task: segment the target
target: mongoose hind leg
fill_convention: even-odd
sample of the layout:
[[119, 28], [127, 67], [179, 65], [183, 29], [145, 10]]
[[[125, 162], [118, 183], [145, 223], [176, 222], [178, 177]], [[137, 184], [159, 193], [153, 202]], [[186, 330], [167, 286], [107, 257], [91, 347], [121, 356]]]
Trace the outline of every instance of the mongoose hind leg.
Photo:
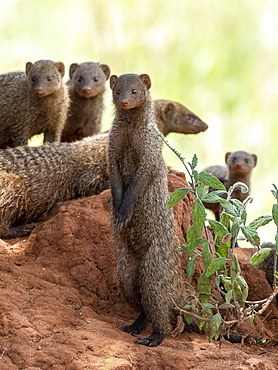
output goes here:
[[165, 336], [165, 334], [154, 331], [149, 337], [143, 338], [138, 338], [135, 343], [145, 345], [145, 346], [154, 347], [160, 344], [164, 338]]
[[143, 330], [145, 329], [148, 323], [148, 320], [146, 314], [143, 312], [142, 312], [131, 325], [125, 326], [121, 328], [121, 332], [122, 331], [126, 332], [132, 335], [137, 334], [138, 334]]

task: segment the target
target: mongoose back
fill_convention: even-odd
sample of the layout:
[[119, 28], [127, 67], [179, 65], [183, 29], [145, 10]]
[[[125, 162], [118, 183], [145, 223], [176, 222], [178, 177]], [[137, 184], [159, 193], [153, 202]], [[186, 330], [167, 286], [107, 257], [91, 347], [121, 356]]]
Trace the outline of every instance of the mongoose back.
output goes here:
[[114, 75], [110, 77], [110, 81], [115, 109], [115, 118], [109, 134], [109, 146], [108, 153], [111, 191], [112, 195], [112, 215], [113, 241], [118, 251], [118, 265], [117, 274], [120, 285], [126, 300], [141, 313], [132, 325], [122, 327], [122, 331], [137, 335], [151, 322], [153, 333], [145, 338], [138, 338], [136, 343], [148, 346], [154, 346], [158, 345], [176, 322], [176, 314], [171, 296], [177, 304], [181, 303], [183, 295], [181, 279], [179, 273], [179, 260], [177, 252], [178, 241], [175, 232], [173, 211], [165, 209], [168, 201], [167, 176], [167, 170], [162, 155], [162, 140], [154, 131], [148, 128], [148, 124], [155, 121], [153, 113], [152, 101], [149, 92], [151, 84], [150, 77], [146, 74], [125, 74], [118, 77]]
[[[241, 201], [245, 200], [250, 193], [250, 182], [252, 169], [256, 166], [257, 162], [257, 156], [254, 154], [250, 154], [244, 151], [237, 151], [235, 152], [227, 152], [225, 156], [225, 161], [227, 166], [222, 166], [214, 165], [206, 168], [202, 171], [210, 173], [219, 179], [225, 186], [227, 190], [236, 182], [243, 182], [248, 186], [249, 190], [247, 193], [242, 193], [240, 189], [234, 190], [232, 194], [232, 198], [237, 199]], [[205, 207], [213, 211], [215, 215], [216, 220], [220, 220], [221, 207], [219, 203], [204, 203]]]
[[183, 105], [179, 103], [169, 100], [161, 99], [157, 99], [153, 100], [155, 117], [156, 124], [157, 126], [163, 134], [165, 136], [172, 132], [186, 134], [196, 134], [205, 131], [209, 126]]
[[58, 202], [95, 194], [109, 188], [109, 183], [107, 158], [108, 134], [101, 134], [72, 143], [58, 143], [46, 144], [39, 147], [24, 146], [15, 148], [0, 150], [0, 189], [1, 193], [0, 206], [0, 237], [10, 238], [20, 236], [29, 233], [31, 229], [24, 224], [37, 220], [48, 211]]
[[82, 139], [82, 138], [100, 133], [101, 129], [101, 122], [103, 107], [103, 95], [105, 91], [105, 83], [110, 75], [110, 69], [106, 64], [102, 64], [91, 62], [80, 63], [82, 64], [72, 63], [69, 72], [70, 79], [68, 82], [68, 86], [70, 98], [70, 104], [68, 117], [62, 134], [61, 141], [64, 142], [70, 142]]
[[34, 135], [44, 133], [44, 143], [59, 141], [66, 119], [69, 102], [67, 87], [62, 80], [65, 68], [62, 62], [55, 62], [48, 60], [40, 60], [34, 63], [27, 62], [25, 72], [13, 72], [0, 75], [0, 148], [14, 147], [28, 144], [28, 140]]

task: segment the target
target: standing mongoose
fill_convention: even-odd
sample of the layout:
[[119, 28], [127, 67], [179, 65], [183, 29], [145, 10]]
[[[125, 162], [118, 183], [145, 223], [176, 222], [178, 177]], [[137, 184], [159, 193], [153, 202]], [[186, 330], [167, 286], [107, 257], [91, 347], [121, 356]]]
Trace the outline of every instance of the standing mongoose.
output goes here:
[[157, 99], [153, 100], [155, 117], [156, 124], [157, 126], [163, 134], [165, 136], [172, 132], [178, 133], [189, 134], [196, 134], [200, 132], [205, 131], [209, 126], [183, 105], [179, 103], [169, 100], [161, 99]]
[[101, 129], [101, 120], [103, 108], [103, 95], [105, 91], [105, 83], [110, 75], [110, 69], [106, 64], [102, 64], [91, 62], [80, 63], [82, 64], [72, 63], [69, 72], [70, 79], [67, 84], [68, 84], [70, 99], [70, 104], [68, 117], [62, 133], [61, 140], [63, 142], [70, 142], [82, 139], [82, 138], [100, 133]]
[[[250, 181], [252, 169], [256, 166], [257, 162], [257, 156], [254, 154], [250, 154], [244, 151], [238, 151], [234, 152], [227, 152], [225, 156], [225, 162], [227, 166], [220, 166], [218, 165], [206, 167], [203, 171], [211, 174], [218, 178], [225, 186], [227, 190], [236, 182], [243, 182], [248, 186], [249, 190], [247, 193], [242, 193], [240, 189], [235, 189], [232, 194], [232, 198], [242, 201], [246, 199], [250, 192]], [[218, 222], [220, 219], [221, 207], [219, 203], [204, 203], [205, 207], [213, 211], [216, 219]]]
[[155, 122], [151, 97], [149, 91], [151, 84], [150, 77], [146, 74], [125, 74], [118, 77], [114, 75], [110, 77], [110, 81], [115, 109], [115, 117], [109, 135], [109, 147], [108, 151], [110, 182], [112, 198], [112, 219], [113, 241], [118, 251], [118, 263], [117, 274], [120, 286], [126, 299], [140, 314], [133, 324], [124, 327], [120, 330], [133, 334], [138, 334], [145, 329], [148, 323], [152, 324], [152, 334], [145, 338], [138, 338], [136, 343], [148, 346], [157, 346], [176, 323], [177, 315], [174, 306], [173, 301], [180, 305], [183, 299], [183, 290], [181, 281], [177, 248], [179, 244], [175, 232], [175, 225], [172, 209], [165, 209], [168, 201], [167, 176], [167, 170], [162, 155], [162, 140], [154, 131], [148, 128], [148, 124]]
[[61, 133], [65, 123], [69, 104], [69, 100], [67, 88], [62, 79], [64, 75], [65, 69], [63, 62], [55, 62], [48, 60], [40, 60], [34, 63], [27, 62], [25, 72], [13, 72], [0, 75], [0, 148], [14, 147], [28, 144], [28, 140], [34, 135], [44, 133], [44, 143], [60, 141]]
[[109, 187], [107, 151], [108, 145], [108, 134], [100, 134], [74, 143], [55, 143], [47, 144], [37, 147], [24, 146], [15, 148], [0, 150], [0, 237], [10, 238], [28, 234], [32, 229], [25, 224], [37, 220], [58, 202], [99, 193]]

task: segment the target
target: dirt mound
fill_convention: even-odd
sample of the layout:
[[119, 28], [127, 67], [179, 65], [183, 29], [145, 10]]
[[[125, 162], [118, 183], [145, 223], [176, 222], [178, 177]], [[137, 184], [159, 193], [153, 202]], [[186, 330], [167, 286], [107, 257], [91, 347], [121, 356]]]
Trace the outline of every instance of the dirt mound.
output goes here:
[[[110, 241], [110, 191], [108, 190], [99, 195], [57, 204], [47, 217], [37, 225], [27, 240], [0, 241], [0, 368], [5, 370], [22, 369], [30, 370], [41, 369], [69, 370], [98, 369], [267, 369], [278, 369], [278, 354], [274, 344], [278, 326], [278, 313], [276, 303], [272, 303], [264, 316], [256, 321], [257, 331], [264, 325], [264, 333], [273, 339], [267, 346], [232, 344], [228, 342], [208, 342], [203, 335], [183, 333], [177, 338], [167, 337], [156, 349], [134, 344], [135, 338], [118, 330], [121, 326], [130, 322], [136, 317], [136, 313], [125, 303], [118, 289], [115, 275], [116, 255]], [[250, 299], [258, 300], [270, 295], [271, 289], [262, 272], [247, 264], [242, 264], [243, 274], [250, 285]], [[185, 234], [191, 224], [191, 214], [193, 199], [189, 197], [175, 206], [175, 215], [177, 223], [177, 232], [181, 243], [185, 243]], [[170, 174], [169, 179], [169, 190], [187, 186], [183, 174]], [[198, 270], [196, 275], [201, 272], [201, 262]], [[150, 333], [150, 329], [143, 334]]]

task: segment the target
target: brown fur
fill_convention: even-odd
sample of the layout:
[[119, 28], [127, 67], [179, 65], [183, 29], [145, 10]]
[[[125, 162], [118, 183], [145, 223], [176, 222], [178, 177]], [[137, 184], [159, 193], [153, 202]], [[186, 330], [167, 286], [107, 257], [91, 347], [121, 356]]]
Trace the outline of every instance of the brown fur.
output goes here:
[[26, 73], [22, 72], [16, 72], [0, 75], [0, 148], [10, 147], [14, 147], [28, 144], [28, 140], [34, 135], [44, 133], [44, 142], [52, 142], [59, 141], [63, 127], [65, 123], [69, 101], [67, 89], [62, 80], [64, 73], [64, 64], [60, 62], [55, 63], [48, 60], [41, 60], [34, 63], [26, 62]]
[[[24, 235], [31, 230], [25, 223], [37, 220], [58, 202], [99, 193], [109, 187], [109, 181], [107, 163], [108, 134], [103, 134], [72, 143], [56, 143], [43, 145], [39, 147], [24, 146], [12, 149], [0, 150], [0, 187], [1, 191], [0, 210], [0, 237], [14, 237]], [[9, 229], [12, 225], [21, 227]]]
[[69, 71], [70, 79], [68, 82], [69, 93], [71, 102], [70, 104], [69, 113], [62, 135], [61, 140], [63, 142], [71, 142], [100, 133], [101, 127], [101, 120], [103, 108], [103, 95], [105, 91], [105, 83], [110, 75], [110, 68], [105, 64], [100, 64], [92, 62], [87, 62], [82, 64], [72, 63]]
[[137, 339], [136, 343], [151, 346], [158, 345], [176, 322], [176, 314], [170, 295], [178, 305], [182, 300], [182, 287], [179, 272], [179, 260], [177, 252], [178, 241], [176, 237], [174, 219], [172, 210], [166, 210], [168, 198], [167, 179], [167, 170], [162, 155], [162, 141], [158, 135], [147, 127], [149, 123], [154, 123], [154, 119], [152, 103], [149, 93], [151, 83], [148, 75], [127, 74], [119, 77], [113, 75], [110, 79], [116, 114], [109, 136], [109, 166], [113, 208], [112, 212], [113, 240], [118, 252], [118, 279], [125, 297], [129, 303], [141, 312], [133, 324], [123, 327], [122, 330], [134, 334], [139, 334], [146, 326], [149, 321], [152, 325], [153, 331], [149, 337]]
[[153, 101], [156, 124], [165, 137], [171, 132], [187, 134], [196, 134], [200, 132], [205, 131], [209, 126], [205, 123], [198, 117], [184, 106], [182, 104], [169, 100], [162, 99], [158, 99]]
[[[249, 191], [246, 193], [242, 193], [239, 189], [234, 190], [232, 194], [232, 198], [237, 199], [241, 201], [245, 200], [250, 193], [250, 182], [252, 169], [256, 166], [257, 160], [257, 156], [254, 154], [250, 154], [244, 151], [237, 151], [232, 153], [228, 151], [225, 156], [225, 161], [228, 166], [209, 166], [202, 171], [210, 173], [219, 179], [225, 186], [227, 190], [236, 182], [243, 182], [249, 187]], [[220, 220], [221, 207], [219, 203], [204, 203], [205, 207], [213, 211], [215, 215], [216, 220]]]

